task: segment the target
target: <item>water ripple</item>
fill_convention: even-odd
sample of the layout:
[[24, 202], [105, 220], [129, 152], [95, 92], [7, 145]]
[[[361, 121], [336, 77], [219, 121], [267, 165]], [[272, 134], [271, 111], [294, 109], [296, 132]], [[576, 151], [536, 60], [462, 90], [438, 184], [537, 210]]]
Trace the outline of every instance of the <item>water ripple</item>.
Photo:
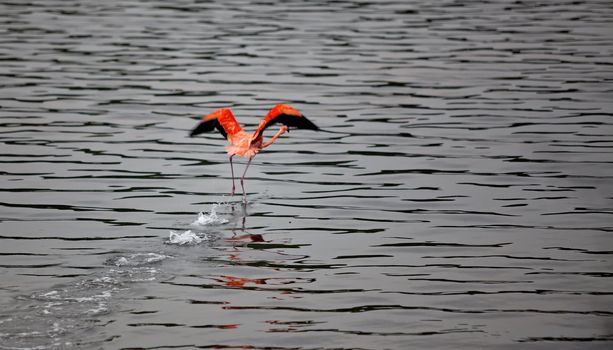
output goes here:
[[[318, 349], [485, 348], [513, 347], [534, 348], [567, 346], [598, 350], [610, 343], [612, 251], [609, 246], [613, 208], [612, 166], [613, 66], [612, 6], [606, 1], [519, 2], [399, 1], [274, 2], [243, 0], [216, 2], [127, 0], [122, 2], [36, 0], [0, 2], [0, 279], [0, 348], [64, 349], [68, 348], [141, 349], [178, 348]], [[292, 103], [322, 129], [318, 132], [293, 130], [254, 158], [245, 181], [247, 204], [227, 195], [233, 185], [221, 135], [186, 136], [198, 119], [218, 107], [231, 107], [246, 130], [254, 130], [267, 110], [276, 103]], [[246, 161], [234, 158], [235, 173], [242, 174]]]

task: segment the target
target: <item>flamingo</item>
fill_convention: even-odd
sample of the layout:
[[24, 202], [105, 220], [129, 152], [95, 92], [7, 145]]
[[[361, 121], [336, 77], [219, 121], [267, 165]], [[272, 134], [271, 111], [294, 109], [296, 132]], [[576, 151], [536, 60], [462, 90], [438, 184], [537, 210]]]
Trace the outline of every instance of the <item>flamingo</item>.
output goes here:
[[[234, 156], [247, 157], [248, 159], [244, 172], [240, 179], [240, 182], [243, 194], [243, 202], [246, 203], [246, 195], [244, 185], [244, 179], [248, 168], [256, 154], [273, 143], [279, 137], [284, 133], [289, 131], [291, 127], [302, 129], [320, 130], [317, 126], [310, 121], [300, 112], [295, 108], [286, 104], [278, 104], [271, 109], [261, 121], [256, 129], [253, 133], [249, 133], [243, 130], [236, 120], [232, 112], [229, 108], [220, 108], [203, 117], [199, 124], [189, 133], [190, 137], [217, 129], [230, 143], [226, 148], [230, 163], [232, 179], [232, 184], [231, 197], [235, 192], [234, 172], [232, 160]], [[263, 142], [263, 130], [276, 123], [282, 124], [277, 132], [267, 142]]]

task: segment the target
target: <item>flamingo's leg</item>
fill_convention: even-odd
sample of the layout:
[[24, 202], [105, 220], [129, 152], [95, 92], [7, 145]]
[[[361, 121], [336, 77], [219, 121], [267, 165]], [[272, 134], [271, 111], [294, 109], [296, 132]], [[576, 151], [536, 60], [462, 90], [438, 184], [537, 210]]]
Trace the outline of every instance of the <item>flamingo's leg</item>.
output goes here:
[[249, 159], [247, 163], [243, 174], [240, 180], [241, 186], [243, 193], [243, 202], [246, 203], [246, 193], [244, 187], [244, 179], [249, 166], [253, 158], [253, 156], [251, 157], [249, 157]]
[[231, 169], [232, 181], [232, 185], [231, 196], [233, 196], [235, 192], [235, 187], [234, 176], [233, 165], [232, 160], [233, 156], [232, 154], [229, 158]]

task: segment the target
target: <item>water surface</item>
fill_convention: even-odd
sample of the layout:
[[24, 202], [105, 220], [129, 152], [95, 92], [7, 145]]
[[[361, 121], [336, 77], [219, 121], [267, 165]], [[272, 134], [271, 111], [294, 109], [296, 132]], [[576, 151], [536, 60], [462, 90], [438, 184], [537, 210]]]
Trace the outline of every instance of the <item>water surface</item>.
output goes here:
[[[520, 2], [392, 1], [355, 2], [177, 1], [36, 1], [0, 3], [0, 349], [183, 349], [198, 348], [295, 349], [518, 348], [527, 349], [606, 349], [613, 341], [612, 275], [613, 155], [613, 6], [607, 1]], [[247, 175], [248, 206], [242, 207], [240, 196], [230, 198], [231, 177], [221, 135], [186, 136], [198, 117], [220, 107], [231, 107], [245, 128], [252, 131], [266, 111], [280, 101], [294, 105], [324, 130], [320, 132], [293, 130], [256, 157]]]

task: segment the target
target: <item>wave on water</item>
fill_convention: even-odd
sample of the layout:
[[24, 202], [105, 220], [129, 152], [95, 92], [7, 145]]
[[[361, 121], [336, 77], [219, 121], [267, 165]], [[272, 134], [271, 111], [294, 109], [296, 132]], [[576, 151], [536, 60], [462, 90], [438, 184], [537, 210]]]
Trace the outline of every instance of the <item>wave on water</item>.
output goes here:
[[110, 258], [105, 261], [105, 265], [113, 265], [118, 267], [125, 266], [131, 266], [136, 267], [150, 264], [159, 262], [166, 259], [171, 256], [155, 253], [136, 253], [125, 256], [118, 256]]
[[100, 323], [99, 317], [110, 313], [112, 309], [112, 297], [126, 288], [123, 277], [115, 274], [111, 271], [103, 276], [86, 278], [67, 284], [59, 285], [27, 295], [18, 297], [15, 304], [9, 309], [0, 312], [0, 349], [61, 349], [78, 348], [96, 339], [85, 341], [78, 336]]
[[85, 341], [81, 335], [100, 324], [100, 317], [112, 313], [114, 301], [121, 294], [129, 290], [132, 283], [153, 281], [159, 278], [160, 271], [152, 265], [172, 257], [158, 253], [148, 253], [134, 253], [115, 256], [105, 260], [104, 265], [111, 266], [102, 273], [96, 273], [71, 282], [17, 297], [16, 302], [11, 308], [0, 310], [0, 349], [60, 349], [81, 348], [86, 345], [99, 344], [103, 339], [92, 338]]

